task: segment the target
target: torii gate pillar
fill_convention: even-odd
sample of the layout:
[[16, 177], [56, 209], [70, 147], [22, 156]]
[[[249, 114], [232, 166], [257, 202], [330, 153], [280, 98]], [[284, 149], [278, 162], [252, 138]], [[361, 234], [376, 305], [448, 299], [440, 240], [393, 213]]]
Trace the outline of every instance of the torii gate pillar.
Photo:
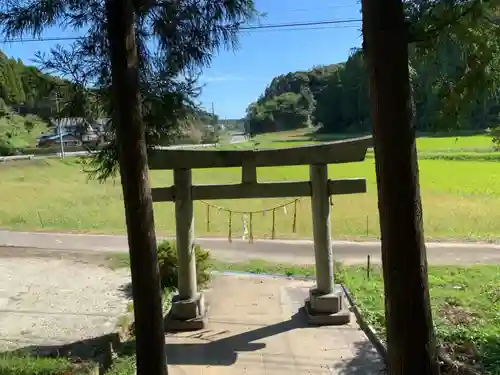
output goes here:
[[328, 182], [328, 169], [327, 165], [311, 165], [310, 170], [311, 192], [311, 201], [316, 274], [317, 286], [310, 290], [309, 297], [305, 304], [305, 309], [311, 323], [321, 325], [338, 325], [350, 323], [350, 313], [345, 304], [345, 300], [343, 291], [340, 285], [335, 285], [334, 280], [334, 262], [331, 243], [330, 218], [330, 210]]

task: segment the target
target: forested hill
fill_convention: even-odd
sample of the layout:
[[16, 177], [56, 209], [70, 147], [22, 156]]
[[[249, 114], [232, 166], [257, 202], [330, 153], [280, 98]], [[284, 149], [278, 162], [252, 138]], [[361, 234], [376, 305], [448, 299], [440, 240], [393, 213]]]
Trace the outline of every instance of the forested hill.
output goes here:
[[[34, 113], [43, 116], [55, 109], [55, 102], [53, 94], [55, 86], [62, 88], [70, 84], [59, 78], [43, 73], [35, 67], [26, 65], [20, 60], [11, 59], [0, 50], [0, 99], [9, 106], [21, 112], [28, 113]], [[65, 91], [61, 90], [62, 94]]]
[[[334, 133], [358, 133], [370, 130], [368, 84], [362, 53], [356, 50], [345, 63], [316, 67], [308, 71], [295, 72], [275, 77], [258, 100], [247, 108], [246, 123], [247, 130], [255, 133], [287, 130], [309, 126], [322, 126], [323, 131]], [[441, 63], [436, 70], [436, 64], [431, 64], [413, 55], [410, 61], [414, 107], [417, 130], [429, 132], [460, 127], [464, 129], [483, 129], [498, 123], [499, 101], [490, 94], [487, 88], [475, 91], [475, 96], [466, 109], [463, 105], [458, 109], [453, 107], [453, 103], [448, 100], [447, 105], [443, 105], [443, 98], [451, 96], [447, 88], [453, 84], [444, 85], [443, 82], [458, 81], [460, 77], [461, 62], [457, 61]]]
[[[72, 82], [41, 72], [37, 67], [25, 65], [21, 60], [17, 60], [10, 58], [0, 50], [0, 108], [7, 107], [21, 114], [34, 114], [39, 116], [46, 120], [50, 117], [56, 115], [57, 110], [56, 95], [59, 100], [60, 107], [64, 106], [73, 96], [75, 86]], [[197, 123], [208, 124], [216, 123], [219, 118], [201, 109], [192, 108], [193, 117]]]

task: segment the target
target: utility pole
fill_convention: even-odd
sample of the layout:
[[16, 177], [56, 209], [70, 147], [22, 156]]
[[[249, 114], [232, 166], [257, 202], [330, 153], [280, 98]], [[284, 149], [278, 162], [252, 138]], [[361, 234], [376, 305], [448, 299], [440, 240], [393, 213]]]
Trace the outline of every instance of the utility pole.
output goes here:
[[215, 141], [216, 146], [218, 145], [219, 141], [219, 128], [215, 115], [214, 107], [214, 103], [212, 101], [211, 109], [212, 107], [213, 125], [214, 129]]
[[133, 0], [106, 0], [107, 33], [111, 66], [112, 84], [111, 90], [112, 120], [115, 128], [128, 238], [135, 320], [137, 375], [167, 375], [162, 303], [151, 190], [149, 179], [145, 130], [139, 97], [139, 63], [137, 47], [135, 39], [135, 14]]
[[59, 98], [57, 90], [55, 93], [56, 111], [57, 115], [56, 118], [58, 122], [58, 128], [60, 147], [60, 152], [61, 158], [64, 158], [65, 156], [63, 140], [62, 131], [62, 122], [59, 116], [60, 107], [59, 106]]

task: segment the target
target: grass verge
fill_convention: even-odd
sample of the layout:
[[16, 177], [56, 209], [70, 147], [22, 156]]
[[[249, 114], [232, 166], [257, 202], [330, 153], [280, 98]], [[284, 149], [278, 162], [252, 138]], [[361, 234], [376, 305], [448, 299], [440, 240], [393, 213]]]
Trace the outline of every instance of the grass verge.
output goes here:
[[28, 355], [4, 353], [0, 355], [0, 374], [5, 375], [83, 375], [91, 375], [95, 374], [95, 367], [89, 364], [75, 363], [66, 358], [57, 358], [37, 357]]

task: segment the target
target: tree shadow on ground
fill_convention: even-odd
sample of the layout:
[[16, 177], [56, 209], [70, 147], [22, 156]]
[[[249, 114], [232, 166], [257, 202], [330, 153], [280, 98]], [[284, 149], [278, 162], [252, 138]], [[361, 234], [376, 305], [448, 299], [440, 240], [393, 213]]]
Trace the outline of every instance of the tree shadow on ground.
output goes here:
[[[208, 330], [181, 334], [178, 338], [183, 343], [175, 343], [176, 338], [166, 345], [167, 361], [169, 365], [186, 366], [232, 366], [238, 362], [239, 353], [246, 352], [255, 352], [265, 349], [266, 343], [256, 341], [298, 329], [320, 329], [310, 325], [302, 309], [288, 320], [236, 334], [232, 336], [219, 338], [228, 334], [229, 330], [215, 331]], [[328, 367], [336, 373], [346, 375], [380, 375], [383, 367], [379, 358], [370, 343], [363, 343], [356, 347], [356, 358], [344, 362], [340, 365]], [[314, 366], [310, 360], [301, 363], [290, 357], [285, 358], [284, 355], [268, 356], [264, 360], [267, 368], [295, 368], [306, 373], [311, 370], [310, 366]], [[133, 355], [135, 351], [135, 343], [131, 342], [126, 345], [121, 353], [123, 355]], [[307, 353], [303, 353], [304, 357], [307, 357]]]
[[288, 320], [246, 331], [232, 336], [219, 338], [229, 332], [226, 330], [216, 332], [211, 331], [194, 332], [190, 335], [182, 337], [187, 341], [194, 340], [198, 341], [202, 339], [203, 343], [167, 343], [167, 353], [168, 363], [172, 365], [195, 365], [218, 366], [231, 366], [237, 362], [239, 352], [254, 352], [265, 348], [267, 344], [255, 342], [266, 338], [277, 335], [297, 329], [310, 328], [303, 313], [299, 311]]
[[352, 349], [354, 352], [354, 358], [341, 362], [332, 368], [337, 371], [334, 373], [341, 375], [383, 375], [387, 373], [383, 360], [368, 340], [360, 341], [355, 343]]
[[[309, 325], [305, 315], [302, 310], [295, 314], [288, 320], [265, 326], [226, 337], [228, 330], [207, 330], [181, 334], [178, 338], [181, 343], [171, 342], [166, 345], [167, 360], [169, 365], [190, 366], [218, 366], [225, 367], [234, 365], [238, 360], [239, 352], [256, 352], [266, 348], [266, 343], [256, 341], [298, 329], [318, 329]], [[77, 361], [91, 361], [99, 364], [101, 368], [101, 373], [111, 365], [112, 359], [112, 348], [121, 356], [135, 355], [135, 341], [130, 341], [121, 346], [117, 334], [110, 334], [103, 336], [84, 340], [64, 345], [35, 345], [22, 348], [10, 353], [48, 357], [64, 357]], [[360, 342], [355, 345], [355, 358], [346, 360], [338, 364], [330, 366], [330, 370], [343, 375], [380, 375], [383, 368], [382, 362], [369, 342]], [[279, 355], [266, 357], [265, 362], [267, 367], [285, 368], [293, 366], [306, 373], [310, 370], [311, 362], [299, 363], [290, 358], [285, 358]]]

